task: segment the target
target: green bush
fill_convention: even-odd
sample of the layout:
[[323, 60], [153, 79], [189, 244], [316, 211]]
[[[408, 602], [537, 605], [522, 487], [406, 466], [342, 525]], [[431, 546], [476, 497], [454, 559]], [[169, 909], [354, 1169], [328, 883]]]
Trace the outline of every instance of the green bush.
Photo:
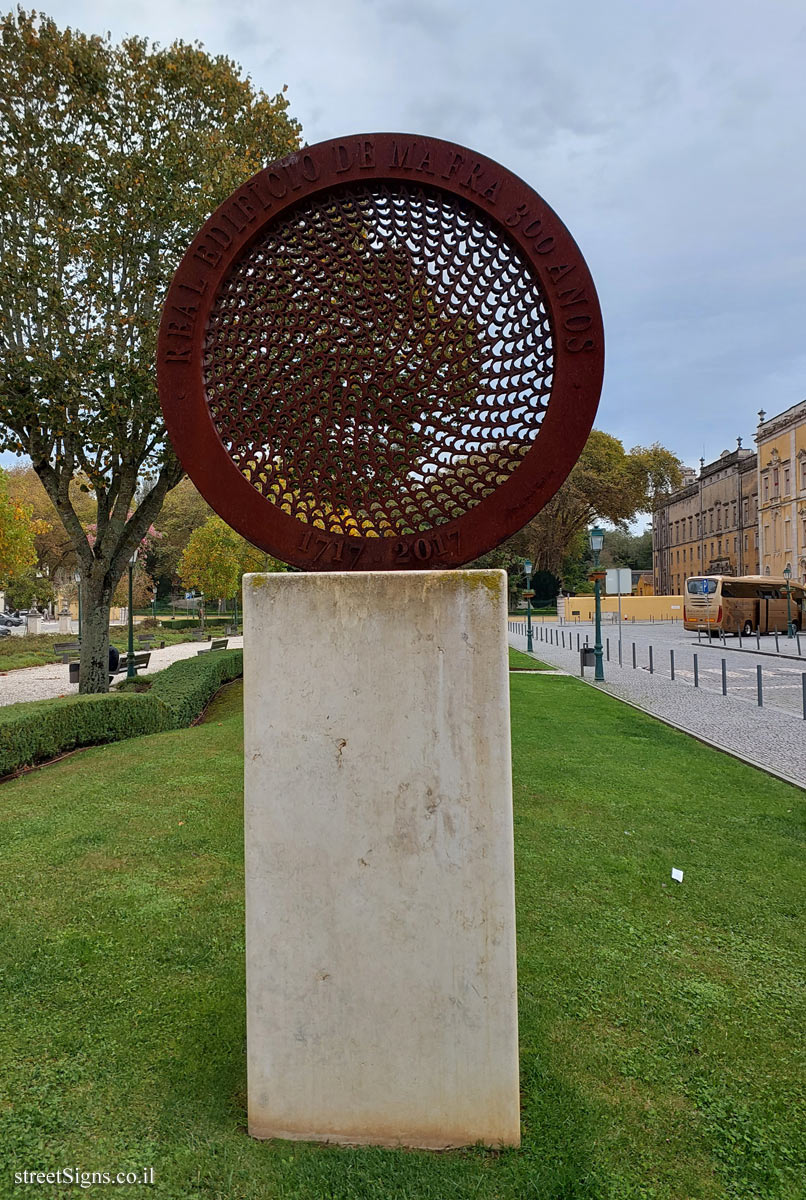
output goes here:
[[[115, 741], [186, 726], [198, 717], [223, 683], [242, 675], [243, 654], [236, 650], [206, 654], [178, 662], [152, 676], [139, 677], [112, 693], [104, 695], [78, 696], [17, 704], [0, 708], [0, 779], [29, 764], [51, 758], [78, 747]], [[134, 691], [144, 684], [151, 684], [147, 691]]]
[[160, 731], [171, 727], [170, 713], [160, 701], [147, 695], [112, 695], [80, 696], [0, 707], [0, 777], [7, 775], [25, 765], [53, 757], [77, 747], [114, 741]]
[[[200, 629], [199, 618], [194, 618], [181, 618], [174, 620], [160, 620], [157, 624], [166, 629]], [[205, 631], [215, 628], [223, 628], [231, 625], [233, 620], [232, 616], [222, 615], [206, 616], [204, 624]]]
[[242, 675], [243, 671], [243, 652], [239, 650], [209, 652], [176, 662], [163, 671], [151, 677], [152, 685], [148, 695], [157, 698], [170, 712], [176, 727], [189, 725], [204, 709], [223, 684]]

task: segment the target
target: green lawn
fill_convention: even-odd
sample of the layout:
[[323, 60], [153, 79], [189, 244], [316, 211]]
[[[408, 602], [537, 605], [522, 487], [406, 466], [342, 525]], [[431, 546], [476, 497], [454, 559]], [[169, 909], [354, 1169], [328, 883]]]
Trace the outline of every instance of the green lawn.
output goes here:
[[[802, 926], [802, 853], [796, 832], [804, 793], [715, 752], [570, 678], [515, 674], [511, 677], [515, 794], [523, 1140], [521, 1151], [434, 1154], [250, 1141], [245, 1132], [241, 691], [233, 684], [211, 708], [202, 726], [87, 750], [0, 787], [0, 961], [3, 994], [0, 998], [0, 1196], [21, 1196], [12, 1171], [75, 1166], [99, 1170], [155, 1169], [154, 1193], [175, 1200], [654, 1200], [728, 1197], [734, 1200], [794, 1200], [803, 1196]], [[685, 870], [683, 885], [671, 881], [671, 867]]]
[[550, 671], [554, 669], [549, 665], [527, 654], [509, 647], [509, 665], [510, 669], [528, 670], [546, 670]]

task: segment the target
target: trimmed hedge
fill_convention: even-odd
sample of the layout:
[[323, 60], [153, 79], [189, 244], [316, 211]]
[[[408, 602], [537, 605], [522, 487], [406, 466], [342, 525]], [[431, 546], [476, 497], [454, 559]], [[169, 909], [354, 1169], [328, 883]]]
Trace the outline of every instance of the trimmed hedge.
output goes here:
[[184, 727], [197, 718], [224, 682], [240, 677], [243, 670], [243, 651], [235, 650], [207, 654], [177, 662], [155, 675], [138, 677], [137, 683], [151, 682], [150, 690], [142, 692], [131, 690], [136, 681], [112, 693], [22, 703], [0, 708], [0, 778], [14, 772], [20, 768], [82, 746], [104, 743]]
[[213, 696], [223, 684], [243, 675], [243, 650], [209, 652], [176, 662], [156, 675], [142, 678], [150, 680], [152, 685], [147, 695], [158, 699], [170, 711], [175, 727], [188, 726], [205, 708]]
[[[200, 629], [199, 618], [181, 618], [174, 620], [161, 620], [158, 615], [158, 623], [161, 627], [169, 630], [174, 629], [180, 630], [187, 629]], [[206, 616], [204, 624], [205, 630], [209, 628], [223, 628], [232, 624], [233, 620], [232, 616]]]

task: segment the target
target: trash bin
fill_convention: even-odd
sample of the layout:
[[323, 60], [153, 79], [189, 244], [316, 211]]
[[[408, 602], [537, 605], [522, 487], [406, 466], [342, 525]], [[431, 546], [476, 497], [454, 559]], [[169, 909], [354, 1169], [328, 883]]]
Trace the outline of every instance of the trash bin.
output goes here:
[[69, 680], [70, 684], [79, 684], [80, 667], [80, 663], [77, 661], [69, 663]]
[[595, 652], [593, 647], [587, 646], [583, 646], [580, 650], [580, 675], [584, 675], [584, 667], [595, 667]]

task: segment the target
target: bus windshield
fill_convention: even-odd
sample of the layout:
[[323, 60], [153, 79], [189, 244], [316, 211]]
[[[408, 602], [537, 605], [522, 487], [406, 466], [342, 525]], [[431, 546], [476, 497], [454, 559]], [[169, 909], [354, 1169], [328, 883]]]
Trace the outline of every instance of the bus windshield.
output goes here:
[[688, 593], [694, 595], [712, 595], [716, 593], [718, 581], [715, 579], [697, 578], [693, 578], [688, 580], [686, 585]]

